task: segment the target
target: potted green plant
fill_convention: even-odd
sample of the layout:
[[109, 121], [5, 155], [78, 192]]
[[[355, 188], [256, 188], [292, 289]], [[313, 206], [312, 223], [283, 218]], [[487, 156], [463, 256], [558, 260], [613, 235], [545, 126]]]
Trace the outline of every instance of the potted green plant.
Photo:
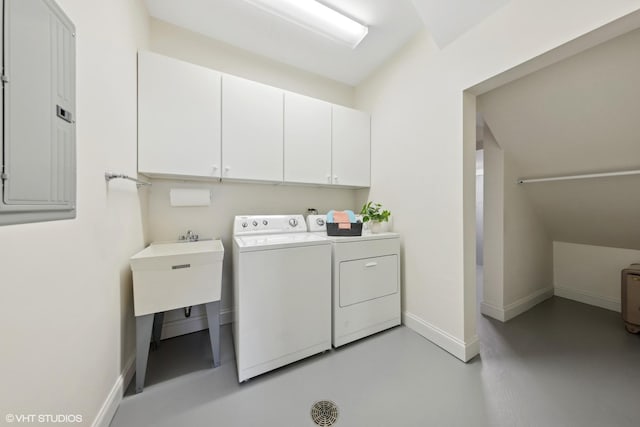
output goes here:
[[382, 204], [370, 201], [364, 204], [360, 212], [363, 216], [363, 222], [365, 223], [370, 221], [370, 229], [372, 233], [379, 233], [381, 230], [381, 222], [388, 222], [391, 212], [387, 210], [382, 210]]

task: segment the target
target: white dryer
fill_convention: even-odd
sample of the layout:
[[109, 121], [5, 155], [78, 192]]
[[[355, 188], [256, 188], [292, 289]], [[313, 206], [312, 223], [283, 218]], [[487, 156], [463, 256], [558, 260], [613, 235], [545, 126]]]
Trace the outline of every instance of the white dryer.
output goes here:
[[233, 333], [239, 383], [255, 376], [331, 348], [331, 243], [323, 237], [308, 233], [303, 215], [272, 215], [268, 216], [236, 216], [234, 223], [233, 262], [234, 276], [234, 314]]
[[361, 236], [342, 237], [326, 236], [326, 215], [308, 215], [307, 220], [310, 233], [322, 236], [332, 242], [332, 345], [337, 347], [392, 327], [401, 324], [400, 275], [400, 234], [388, 232], [373, 234], [366, 229]]

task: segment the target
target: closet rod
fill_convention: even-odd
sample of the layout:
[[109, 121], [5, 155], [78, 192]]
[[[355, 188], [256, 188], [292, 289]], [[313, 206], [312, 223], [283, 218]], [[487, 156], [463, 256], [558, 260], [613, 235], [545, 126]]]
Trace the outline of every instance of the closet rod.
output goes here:
[[612, 172], [600, 173], [587, 174], [564, 176], [550, 177], [542, 178], [520, 179], [517, 182], [521, 184], [539, 182], [568, 180], [583, 179], [593, 178], [608, 177], [618, 176], [639, 175], [640, 173], [640, 169], [638, 170], [633, 170]]
[[122, 179], [129, 180], [135, 182], [138, 188], [141, 186], [149, 186], [152, 184], [129, 176], [124, 174], [118, 174], [106, 172], [105, 175], [105, 180], [108, 182], [112, 180], [113, 179]]

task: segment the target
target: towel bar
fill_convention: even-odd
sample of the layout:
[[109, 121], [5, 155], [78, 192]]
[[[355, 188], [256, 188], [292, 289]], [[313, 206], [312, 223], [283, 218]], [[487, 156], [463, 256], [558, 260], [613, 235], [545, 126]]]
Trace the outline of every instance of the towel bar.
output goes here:
[[142, 186], [150, 186], [153, 184], [129, 176], [124, 174], [117, 174], [106, 172], [105, 175], [105, 180], [108, 182], [112, 180], [113, 179], [122, 179], [129, 180], [135, 182], [138, 188]]

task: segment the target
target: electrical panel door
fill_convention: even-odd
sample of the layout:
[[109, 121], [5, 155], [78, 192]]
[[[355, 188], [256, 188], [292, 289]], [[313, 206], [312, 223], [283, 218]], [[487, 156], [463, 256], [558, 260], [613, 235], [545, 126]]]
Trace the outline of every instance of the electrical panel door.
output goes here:
[[5, 65], [3, 79], [4, 101], [3, 110], [4, 124], [3, 128], [2, 195], [0, 214], [14, 214], [12, 220], [7, 221], [5, 215], [0, 215], [0, 223], [25, 222], [59, 218], [51, 218], [32, 216], [22, 221], [14, 216], [16, 212], [70, 211], [70, 217], [75, 216], [75, 32], [73, 25], [53, 1], [45, 0], [5, 0], [5, 13], [3, 23], [3, 57]]

